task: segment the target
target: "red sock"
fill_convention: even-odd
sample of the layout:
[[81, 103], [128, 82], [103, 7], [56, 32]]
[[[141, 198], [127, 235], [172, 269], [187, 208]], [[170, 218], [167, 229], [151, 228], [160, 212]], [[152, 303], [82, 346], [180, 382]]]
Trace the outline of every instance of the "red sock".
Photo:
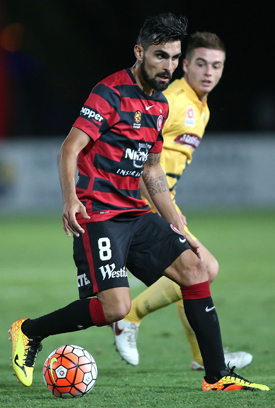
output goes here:
[[205, 282], [200, 283], [189, 286], [183, 287], [181, 287], [181, 291], [183, 296], [183, 299], [200, 299], [204, 298], [211, 297], [211, 295], [209, 281], [205, 281]]
[[96, 298], [92, 298], [90, 301], [89, 305], [89, 309], [92, 320], [95, 325], [99, 327], [106, 325], [108, 325], [108, 323], [106, 320], [101, 302]]

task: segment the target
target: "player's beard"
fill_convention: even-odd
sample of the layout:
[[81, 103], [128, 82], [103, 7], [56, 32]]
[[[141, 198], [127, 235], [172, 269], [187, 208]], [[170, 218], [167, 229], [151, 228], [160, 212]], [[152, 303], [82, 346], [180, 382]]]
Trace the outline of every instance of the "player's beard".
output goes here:
[[[151, 87], [155, 90], [159, 91], [163, 91], [167, 88], [170, 83], [172, 79], [171, 73], [167, 72], [156, 73], [155, 77], [150, 77], [145, 67], [145, 58], [140, 65], [141, 70], [141, 74], [145, 82]], [[163, 75], [164, 75], [169, 77], [169, 81], [168, 81], [165, 83], [159, 82], [157, 81], [157, 77]]]

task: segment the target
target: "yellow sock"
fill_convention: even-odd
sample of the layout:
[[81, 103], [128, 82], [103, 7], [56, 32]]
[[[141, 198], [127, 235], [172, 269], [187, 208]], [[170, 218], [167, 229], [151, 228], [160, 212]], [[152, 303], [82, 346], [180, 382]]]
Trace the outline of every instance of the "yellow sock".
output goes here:
[[184, 329], [185, 334], [190, 345], [192, 354], [193, 361], [194, 361], [203, 366], [203, 360], [200, 351], [199, 347], [195, 334], [188, 321], [185, 312], [183, 304], [183, 300], [177, 302], [177, 307], [178, 313]]
[[130, 312], [125, 318], [126, 321], [130, 321], [136, 324], [140, 323], [143, 317], [152, 312], [168, 305], [182, 299], [181, 291], [179, 286], [169, 279], [163, 276], [156, 282], [144, 291], [133, 300]]

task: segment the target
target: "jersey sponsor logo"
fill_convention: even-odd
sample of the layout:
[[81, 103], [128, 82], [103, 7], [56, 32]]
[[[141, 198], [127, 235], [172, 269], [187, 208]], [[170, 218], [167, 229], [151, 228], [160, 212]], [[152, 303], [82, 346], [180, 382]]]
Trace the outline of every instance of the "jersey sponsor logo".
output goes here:
[[196, 149], [198, 146], [201, 140], [201, 139], [198, 135], [190, 133], [185, 133], [185, 134], [178, 136], [174, 139], [174, 142], [178, 144], [181, 144], [186, 145], [194, 149]]
[[93, 119], [99, 122], [102, 122], [104, 119], [104, 117], [100, 115], [97, 111], [93, 110], [92, 109], [85, 106], [83, 106], [81, 110], [80, 115], [82, 117], [84, 117], [88, 119]]
[[78, 281], [78, 287], [80, 287], [90, 284], [90, 280], [87, 277], [85, 273], [83, 274], [82, 274], [77, 277]]
[[100, 270], [102, 274], [103, 280], [108, 279], [124, 277], [127, 277], [127, 274], [126, 267], [120, 268], [119, 270], [115, 270], [116, 268], [115, 262], [111, 264], [109, 264], [99, 267], [99, 271]]
[[134, 122], [132, 127], [135, 129], [140, 129], [141, 125], [141, 111], [139, 110], [135, 112], [134, 116], [135, 122]]
[[139, 145], [138, 150], [136, 150], [128, 148], [125, 150], [125, 159], [129, 159], [134, 161], [133, 162], [134, 167], [139, 168], [143, 168], [143, 163], [147, 161], [148, 155], [150, 150], [152, 146], [150, 144], [146, 143], [139, 143]]
[[[126, 148], [124, 154], [124, 159], [133, 161], [132, 162], [133, 167], [139, 169], [137, 170], [129, 168], [131, 166], [130, 163], [124, 166], [128, 168], [121, 168], [117, 169], [116, 174], [120, 175], [125, 177], [130, 176], [137, 178], [142, 176], [144, 164], [147, 161], [150, 150], [152, 148], [152, 144], [148, 143], [138, 143], [138, 149], [136, 150], [137, 149]], [[121, 164], [122, 165], [123, 165], [123, 161], [122, 159]]]
[[186, 241], [186, 239], [183, 239], [179, 238], [179, 240], [181, 243], [185, 243]]
[[148, 152], [140, 151], [138, 151], [128, 148], [125, 150], [125, 158], [128, 159], [133, 160], [134, 166], [137, 167], [142, 167], [142, 164], [137, 164], [140, 163], [145, 163], [148, 157]]
[[131, 176], [131, 177], [140, 178], [143, 172], [143, 170], [141, 171], [132, 170], [128, 170], [122, 169], [121, 168], [117, 170], [116, 173], [117, 174], [124, 177]]
[[159, 132], [161, 130], [164, 118], [163, 115], [159, 115], [157, 121], [157, 128]]
[[192, 106], [188, 106], [186, 114], [185, 125], [188, 126], [195, 126], [195, 112], [193, 107]]
[[173, 224], [170, 224], [171, 229], [175, 232], [181, 235], [183, 234], [176, 228], [176, 226], [175, 228]]

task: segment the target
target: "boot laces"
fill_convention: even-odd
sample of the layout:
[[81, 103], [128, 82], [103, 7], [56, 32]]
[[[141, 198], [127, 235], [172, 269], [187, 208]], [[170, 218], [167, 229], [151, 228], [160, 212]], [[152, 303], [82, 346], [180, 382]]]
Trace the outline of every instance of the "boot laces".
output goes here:
[[239, 379], [240, 380], [247, 382], [249, 384], [251, 384], [251, 382], [246, 379], [238, 374], [234, 372], [234, 369], [237, 367], [233, 366], [232, 368], [229, 368], [229, 362], [227, 366], [227, 368], [226, 366], [228, 373], [229, 371], [228, 376]]
[[42, 345], [40, 341], [30, 339], [27, 346], [25, 353], [25, 365], [28, 367], [33, 367], [34, 365], [37, 354], [42, 350]]

